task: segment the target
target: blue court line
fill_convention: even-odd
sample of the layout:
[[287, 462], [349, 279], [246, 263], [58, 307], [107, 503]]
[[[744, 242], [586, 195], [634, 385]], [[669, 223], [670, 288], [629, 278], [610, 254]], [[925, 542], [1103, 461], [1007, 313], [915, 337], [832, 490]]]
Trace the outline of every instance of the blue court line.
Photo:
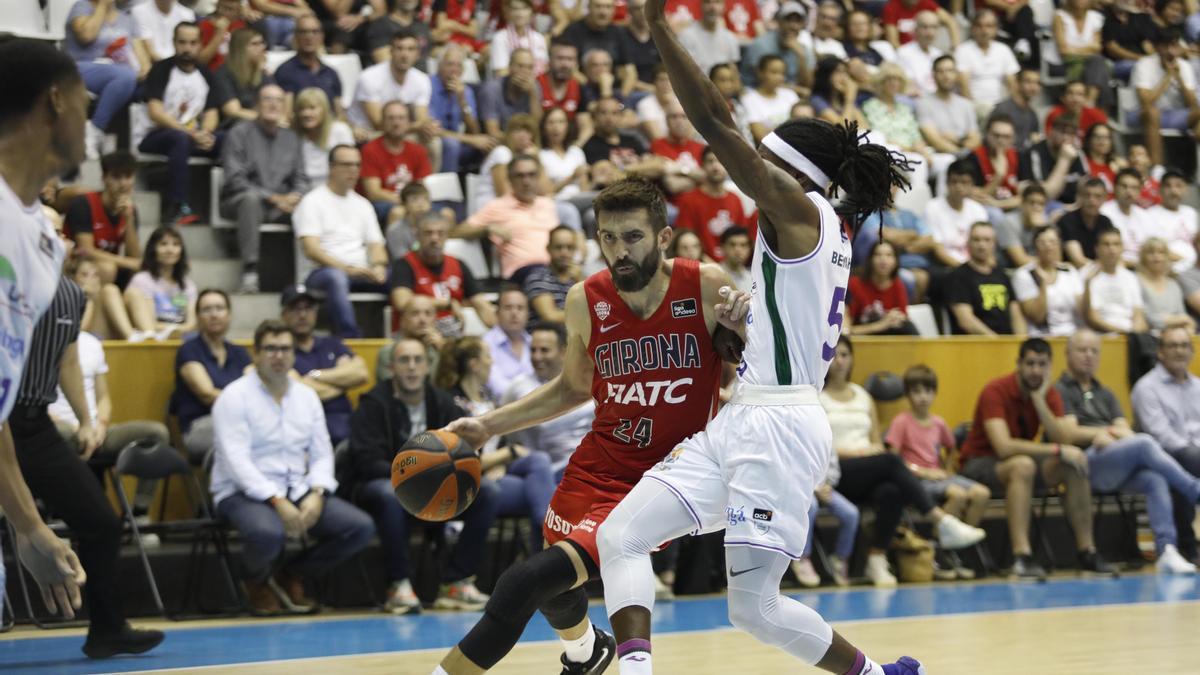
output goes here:
[[[331, 618], [284, 622], [263, 621], [233, 626], [189, 628], [186, 623], [170, 630], [162, 646], [147, 654], [99, 662], [86, 660], [80, 652], [83, 636], [25, 638], [0, 640], [0, 672], [74, 674], [203, 666], [452, 647], [468, 631], [479, 617], [477, 613], [432, 613], [405, 617]], [[818, 591], [791, 595], [817, 610], [831, 622], [1127, 604], [1200, 601], [1200, 582], [1194, 577], [1161, 577], [1141, 575], [1118, 579], [1061, 579], [1042, 584], [1009, 582], [954, 585], [933, 585], [885, 590]], [[659, 603], [654, 612], [655, 632], [697, 631], [728, 628], [724, 596]], [[523, 635], [522, 642], [553, 640], [554, 633], [542, 617], [537, 614]], [[590, 616], [598, 625], [609, 625], [602, 606], [592, 606]]]

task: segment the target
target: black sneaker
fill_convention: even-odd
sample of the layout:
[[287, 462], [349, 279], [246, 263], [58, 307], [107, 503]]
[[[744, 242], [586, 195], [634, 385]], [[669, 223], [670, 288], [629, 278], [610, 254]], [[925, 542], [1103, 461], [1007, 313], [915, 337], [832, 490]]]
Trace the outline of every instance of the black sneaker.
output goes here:
[[1033, 557], [1028, 554], [1015, 556], [1014, 563], [1012, 569], [1012, 575], [1021, 579], [1032, 579], [1043, 583], [1046, 579], [1046, 573], [1043, 567], [1035, 561]]
[[1095, 549], [1078, 553], [1080, 572], [1085, 575], [1107, 576], [1105, 577], [1117, 578], [1120, 576], [1118, 571], [1115, 566], [1103, 560]]
[[595, 635], [593, 653], [587, 662], [581, 663], [570, 661], [564, 652], [560, 657], [563, 667], [560, 675], [598, 675], [604, 672], [609, 666], [616, 654], [616, 643], [614, 637], [593, 624]]
[[119, 632], [111, 635], [101, 636], [89, 635], [81, 650], [90, 658], [95, 659], [109, 658], [123, 654], [139, 654], [150, 650], [159, 645], [165, 637], [162, 631], [147, 629], [135, 629], [126, 624]]

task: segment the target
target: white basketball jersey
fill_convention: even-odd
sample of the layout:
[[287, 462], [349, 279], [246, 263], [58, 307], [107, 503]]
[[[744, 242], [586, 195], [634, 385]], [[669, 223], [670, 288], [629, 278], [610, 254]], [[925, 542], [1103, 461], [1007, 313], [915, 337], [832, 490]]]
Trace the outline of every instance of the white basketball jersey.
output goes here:
[[35, 324], [53, 299], [61, 272], [65, 251], [64, 246], [37, 202], [30, 206], [23, 204], [4, 179], [0, 176], [0, 421], [7, 420], [15, 401]]
[[752, 280], [752, 300], [747, 322], [747, 341], [738, 373], [742, 382], [755, 385], [810, 385], [821, 388], [833, 357], [842, 325], [851, 258], [851, 242], [841, 226], [841, 220], [830, 204], [819, 192], [809, 192], [808, 196], [817, 207], [820, 214], [820, 236], [817, 246], [809, 255], [796, 259], [783, 259], [770, 249], [764, 236], [760, 233], [755, 244], [751, 268]]

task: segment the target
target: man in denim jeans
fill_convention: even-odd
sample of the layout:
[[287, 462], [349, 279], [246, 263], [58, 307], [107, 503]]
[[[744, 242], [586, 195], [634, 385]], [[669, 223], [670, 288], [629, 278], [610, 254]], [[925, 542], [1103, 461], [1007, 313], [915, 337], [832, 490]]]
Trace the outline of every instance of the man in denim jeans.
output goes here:
[[[1099, 363], [1100, 339], [1096, 333], [1085, 329], [1072, 335], [1067, 344], [1067, 368], [1055, 385], [1063, 399], [1067, 421], [1073, 428], [1072, 442], [1087, 449], [1089, 477], [1093, 489], [1098, 492], [1135, 492], [1145, 495], [1148, 514], [1158, 553], [1157, 570], [1166, 574], [1194, 574], [1197, 569], [1178, 552], [1176, 524], [1172, 517], [1170, 489], [1194, 504], [1200, 496], [1200, 480], [1188, 473], [1152, 436], [1133, 432], [1113, 392], [1094, 378]], [[1183, 539], [1192, 540], [1189, 524], [1181, 534]]]
[[[1188, 372], [1195, 354], [1192, 331], [1186, 326], [1172, 325], [1162, 330], [1158, 350], [1158, 365], [1140, 379], [1133, 388], [1131, 398], [1135, 416], [1141, 429], [1151, 436], [1192, 476], [1200, 476], [1200, 378]], [[1190, 559], [1195, 559], [1197, 552], [1191, 526], [1195, 513], [1195, 500], [1175, 495], [1175, 521], [1180, 535], [1179, 547], [1182, 554]]]

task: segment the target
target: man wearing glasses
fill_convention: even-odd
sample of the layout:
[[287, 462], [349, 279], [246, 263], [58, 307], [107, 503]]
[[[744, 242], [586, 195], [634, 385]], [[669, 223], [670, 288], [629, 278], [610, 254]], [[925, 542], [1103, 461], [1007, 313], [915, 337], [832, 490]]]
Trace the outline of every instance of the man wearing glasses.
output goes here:
[[362, 162], [361, 153], [353, 146], [337, 145], [330, 152], [330, 173], [326, 183], [311, 190], [300, 201], [293, 215], [294, 232], [304, 252], [298, 263], [297, 278], [320, 293], [328, 301], [334, 333], [340, 337], [355, 338], [361, 335], [349, 296], [351, 292], [387, 293], [388, 258], [384, 239], [374, 207], [366, 198], [353, 190], [359, 179]]
[[[216, 510], [236, 527], [243, 541], [242, 576], [251, 612], [262, 617], [282, 612], [313, 613], [318, 605], [306, 595], [303, 580], [329, 571], [367, 545], [375, 530], [370, 516], [335, 496], [334, 459], [320, 398], [315, 390], [292, 380], [296, 341], [286, 323], [269, 319], [258, 326], [254, 338], [254, 369], [225, 388], [217, 399], [213, 409], [216, 448], [211, 487]], [[289, 538], [305, 541], [302, 552], [287, 561], [281, 560]]]
[[288, 223], [303, 195], [310, 188], [310, 180], [305, 174], [300, 138], [294, 131], [280, 126], [284, 113], [285, 93], [279, 86], [272, 84], [261, 87], [257, 97], [257, 119], [239, 122], [227, 135], [222, 154], [225, 176], [221, 191], [220, 210], [223, 216], [236, 219], [240, 253], [243, 263], [241, 291], [246, 294], [258, 292], [259, 227], [263, 223]]
[[[489, 238], [498, 249], [502, 277], [520, 285], [533, 270], [546, 267], [550, 261], [548, 250], [550, 232], [560, 224], [556, 206], [551, 198], [539, 195], [541, 163], [534, 155], [522, 154], [514, 157], [507, 166], [507, 174], [511, 187], [510, 193], [491, 200], [464, 222], [451, 230], [449, 237], [478, 239]], [[564, 223], [576, 231], [578, 250], [585, 250], [580, 223]]]
[[296, 19], [295, 37], [296, 55], [283, 63], [276, 69], [275, 76], [276, 81], [288, 95], [286, 110], [291, 111], [293, 97], [305, 88], [316, 87], [325, 92], [329, 100], [331, 109], [335, 111], [337, 119], [345, 119], [346, 114], [341, 104], [342, 84], [339, 76], [335, 70], [321, 62], [319, 56], [324, 43], [324, 32], [320, 20], [310, 14]]

